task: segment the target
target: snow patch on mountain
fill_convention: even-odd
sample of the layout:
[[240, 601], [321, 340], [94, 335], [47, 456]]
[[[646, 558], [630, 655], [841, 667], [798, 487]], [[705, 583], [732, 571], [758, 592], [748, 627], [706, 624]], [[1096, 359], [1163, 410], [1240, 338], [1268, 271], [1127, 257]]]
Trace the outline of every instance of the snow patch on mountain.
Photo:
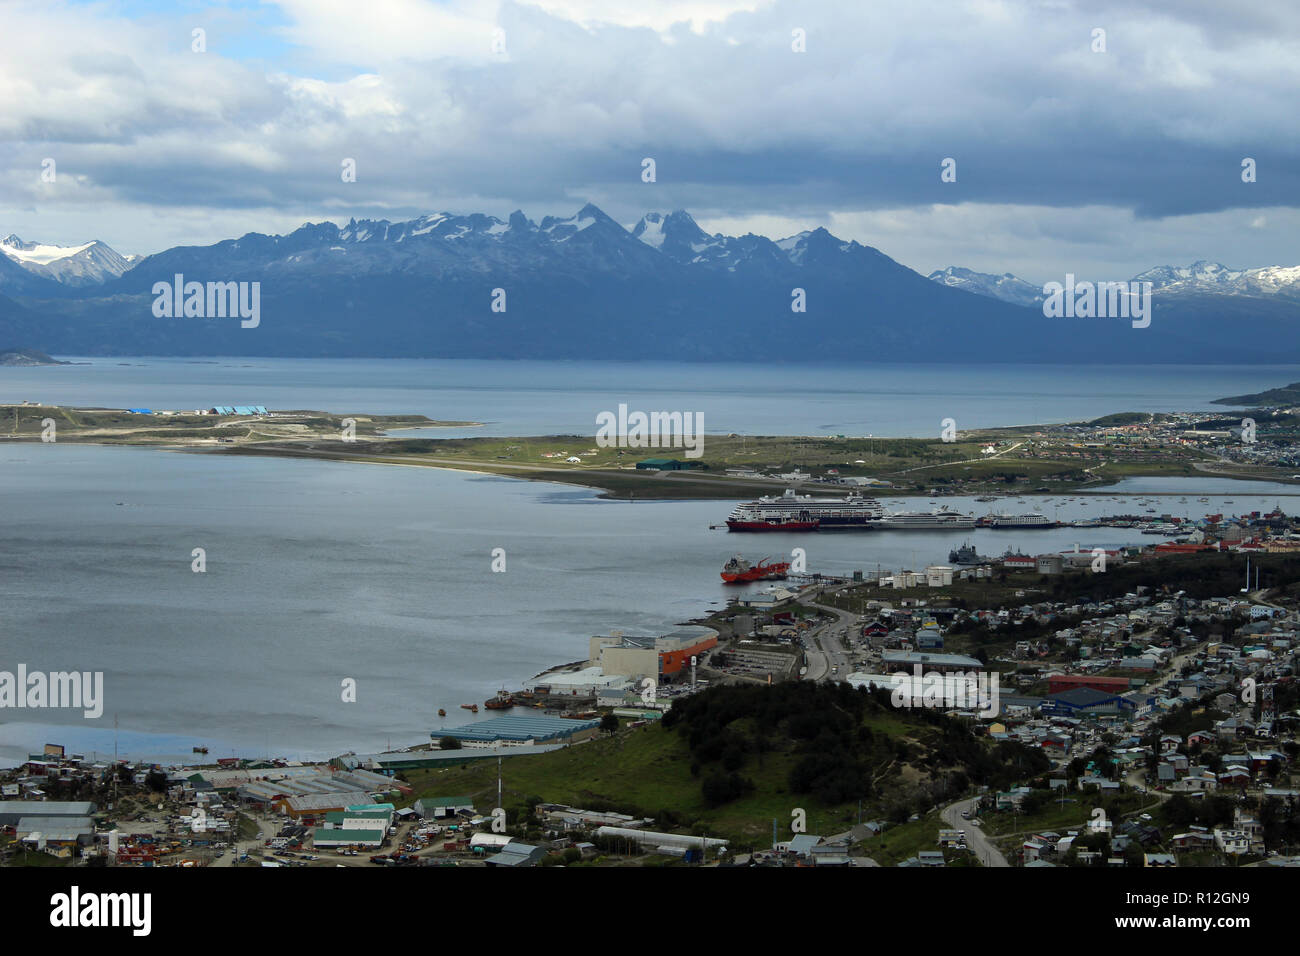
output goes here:
[[951, 266], [931, 273], [928, 278], [943, 285], [986, 296], [1022, 306], [1033, 306], [1042, 302], [1044, 298], [1041, 288], [1034, 285], [1009, 273], [997, 275], [976, 272], [966, 268]]
[[13, 233], [0, 240], [0, 253], [33, 275], [69, 286], [81, 286], [96, 285], [117, 277], [128, 271], [140, 257], [123, 257], [105, 243], [95, 240], [80, 245], [68, 246], [25, 241]]

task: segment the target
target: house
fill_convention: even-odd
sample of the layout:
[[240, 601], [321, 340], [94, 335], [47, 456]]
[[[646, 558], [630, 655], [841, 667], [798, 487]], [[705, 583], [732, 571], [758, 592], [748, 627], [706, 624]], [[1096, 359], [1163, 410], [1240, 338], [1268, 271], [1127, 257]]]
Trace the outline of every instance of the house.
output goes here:
[[1032, 840], [1024, 843], [1022, 849], [1023, 859], [1027, 863], [1040, 859], [1045, 853], [1049, 851], [1046, 844], [1036, 840]]
[[1251, 774], [1243, 768], [1238, 766], [1233, 766], [1227, 768], [1218, 775], [1218, 782], [1221, 787], [1237, 787], [1244, 790], [1250, 786], [1251, 780]]
[[1203, 767], [1196, 767], [1190, 769], [1187, 775], [1175, 783], [1172, 789], [1181, 792], [1208, 792], [1216, 790], [1218, 786], [1218, 779], [1214, 773]]
[[1160, 842], [1161, 834], [1158, 828], [1140, 823], [1136, 821], [1127, 821], [1121, 825], [1121, 831], [1144, 846]]
[[1189, 831], [1175, 835], [1171, 840], [1172, 845], [1177, 849], [1191, 851], [1208, 849], [1214, 845], [1214, 839], [1208, 830], [1202, 827], [1194, 827]]
[[1225, 854], [1234, 855], [1246, 854], [1250, 848], [1250, 839], [1245, 831], [1234, 828], [1216, 827], [1214, 831], [1214, 842], [1216, 847]]
[[807, 858], [811, 856], [813, 849], [821, 843], [822, 839], [821, 835], [805, 834], [798, 834], [785, 844], [777, 844], [777, 849], [782, 849], [786, 852], [798, 858]]
[[1263, 824], [1253, 815], [1237, 806], [1234, 810], [1234, 828], [1242, 830], [1246, 834], [1252, 845], [1258, 844], [1262, 847], [1264, 832]]
[[1143, 855], [1144, 867], [1176, 867], [1177, 863], [1176, 859], [1173, 855], [1160, 853], [1146, 853]]
[[995, 807], [999, 810], [1018, 808], [1024, 799], [1031, 791], [1029, 787], [1020, 787], [1004, 792], [997, 792], [995, 796]]

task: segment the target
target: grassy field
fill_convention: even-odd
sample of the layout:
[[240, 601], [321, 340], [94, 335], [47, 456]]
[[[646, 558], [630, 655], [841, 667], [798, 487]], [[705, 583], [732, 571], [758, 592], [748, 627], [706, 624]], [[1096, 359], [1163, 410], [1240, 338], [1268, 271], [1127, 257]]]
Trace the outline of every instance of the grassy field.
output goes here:
[[23, 440], [41, 440], [49, 433], [54, 441], [141, 444], [202, 444], [218, 442], [260, 442], [343, 437], [346, 420], [361, 439], [381, 437], [388, 428], [465, 425], [474, 423], [438, 422], [421, 415], [392, 415], [334, 414], [307, 410], [275, 413], [265, 416], [204, 415], [182, 414], [172, 415], [134, 414], [122, 409], [73, 408], [61, 406], [8, 406], [0, 409], [0, 436]]
[[880, 836], [866, 840], [860, 844], [864, 853], [883, 867], [894, 866], [922, 851], [938, 850], [938, 830], [946, 828], [938, 811], [933, 811], [918, 820], [886, 829]]
[[[610, 809], [662, 819], [668, 810], [693, 823], [693, 832], [731, 839], [733, 849], [770, 847], [773, 819], [780, 833], [787, 837], [794, 808], [806, 810], [808, 832], [829, 835], [847, 830], [857, 822], [858, 805], [820, 806], [811, 797], [789, 793], [785, 784], [794, 758], [782, 753], [767, 753], [760, 767], [751, 762], [740, 772], [756, 782], [755, 793], [717, 808], [708, 808], [702, 799], [700, 781], [690, 774], [691, 758], [684, 740], [658, 725], [651, 725], [547, 754], [513, 758], [502, 763], [504, 799], [506, 806], [520, 805], [529, 797], [590, 809]], [[416, 789], [408, 804], [421, 797], [471, 795], [478, 810], [489, 813], [496, 801], [497, 769], [495, 761], [483, 761], [438, 771], [410, 771], [405, 775]], [[875, 732], [901, 737], [916, 733], [915, 728], [889, 714], [868, 723]]]
[[[1002, 811], [981, 815], [982, 829], [991, 836], [1049, 831], [1063, 833], [1067, 830], [1085, 828], [1092, 818], [1093, 810], [1103, 805], [1103, 799], [1095, 794], [1072, 792], [1066, 796], [1063, 806], [1058, 797], [1033, 814], [1027, 814]], [[1114, 823], [1123, 815], [1137, 810], [1154, 800], [1132, 792], [1117, 796], [1107, 796], [1104, 802], [1110, 820]]]
[[[1050, 434], [1050, 425], [958, 433], [955, 440], [875, 437], [703, 435], [698, 462], [708, 467], [684, 472], [637, 471], [636, 462], [659, 456], [689, 461], [685, 448], [600, 447], [594, 435], [434, 438], [404, 437], [403, 428], [471, 425], [476, 423], [431, 420], [423, 416], [339, 414], [302, 410], [259, 416], [133, 415], [123, 410], [10, 405], [0, 410], [0, 437], [40, 441], [47, 419], [55, 421], [58, 441], [214, 446], [224, 452], [455, 468], [597, 488], [610, 497], [633, 499], [737, 498], [779, 493], [789, 485], [821, 495], [845, 495], [856, 489], [820, 483], [746, 479], [727, 475], [726, 470], [744, 468], [772, 474], [800, 471], [814, 476], [872, 477], [892, 485], [867, 489], [872, 495], [1024, 494], [1040, 488], [1059, 493], [1101, 489], [1123, 477], [1201, 475], [1195, 466], [1208, 460], [1204, 452], [1182, 447], [1133, 448], [1124, 446], [1092, 448]], [[1214, 463], [1216, 475], [1290, 479], [1279, 470], [1243, 469]], [[342, 441], [345, 419], [354, 421], [355, 441]]]

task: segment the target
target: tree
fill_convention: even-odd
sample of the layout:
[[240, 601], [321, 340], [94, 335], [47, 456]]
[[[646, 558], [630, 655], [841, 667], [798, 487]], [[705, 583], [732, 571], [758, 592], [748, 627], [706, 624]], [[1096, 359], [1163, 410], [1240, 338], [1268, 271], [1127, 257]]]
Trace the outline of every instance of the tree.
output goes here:
[[599, 726], [600, 730], [611, 734], [615, 732], [619, 729], [619, 718], [611, 712], [603, 715]]
[[461, 749], [461, 742], [456, 738], [448, 736], [440, 737], [439, 745], [441, 750], [452, 750]]

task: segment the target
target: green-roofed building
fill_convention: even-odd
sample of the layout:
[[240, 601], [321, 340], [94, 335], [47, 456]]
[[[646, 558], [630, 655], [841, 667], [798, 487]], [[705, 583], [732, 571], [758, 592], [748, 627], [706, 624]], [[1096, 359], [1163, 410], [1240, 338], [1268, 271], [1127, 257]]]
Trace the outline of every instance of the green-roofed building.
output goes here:
[[442, 818], [456, 815], [459, 811], [474, 812], [474, 806], [472, 798], [468, 796], [454, 796], [450, 797], [425, 797], [416, 801], [412, 808], [423, 818]]

